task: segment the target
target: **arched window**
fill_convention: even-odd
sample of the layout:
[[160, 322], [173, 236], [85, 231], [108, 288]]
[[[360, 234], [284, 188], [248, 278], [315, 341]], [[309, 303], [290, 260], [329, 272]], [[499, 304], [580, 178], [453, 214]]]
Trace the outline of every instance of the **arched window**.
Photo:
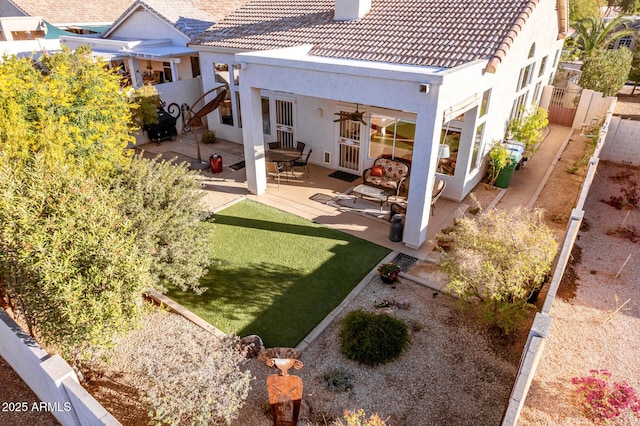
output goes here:
[[532, 43], [531, 47], [529, 51], [528, 58], [532, 58], [534, 56], [535, 52], [535, 43]]

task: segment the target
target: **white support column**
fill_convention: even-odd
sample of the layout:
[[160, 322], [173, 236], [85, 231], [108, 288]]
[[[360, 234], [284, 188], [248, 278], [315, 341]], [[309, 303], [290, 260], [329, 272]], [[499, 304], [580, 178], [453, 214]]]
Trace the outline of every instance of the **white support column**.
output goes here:
[[127, 61], [133, 88], [136, 89], [142, 87], [143, 83], [143, 78], [138, 59], [132, 57], [128, 57]]
[[460, 186], [460, 193], [462, 192], [462, 188], [464, 185], [465, 178], [468, 174], [474, 145], [476, 123], [478, 111], [478, 107], [474, 107], [464, 112], [464, 120], [462, 126], [462, 130], [458, 150], [458, 154], [456, 162], [456, 168], [453, 180], [461, 183], [455, 186]]
[[431, 198], [438, 158], [438, 147], [442, 125], [442, 112], [437, 109], [435, 103], [429, 103], [417, 114], [415, 139], [410, 178], [406, 218], [403, 241], [407, 247], [417, 249], [426, 241], [427, 228], [430, 217]]
[[178, 72], [178, 65], [181, 61], [181, 59], [179, 58], [172, 58], [170, 61], [170, 65], [172, 78], [172, 82], [175, 82], [180, 80]]
[[243, 127], [242, 131], [243, 135], [244, 153], [246, 165], [246, 176], [249, 191], [254, 194], [259, 195], [263, 194], [266, 190], [266, 175], [263, 131], [262, 123], [261, 97], [259, 88], [250, 87], [249, 82], [243, 78], [243, 82], [240, 86], [241, 110], [243, 121]]

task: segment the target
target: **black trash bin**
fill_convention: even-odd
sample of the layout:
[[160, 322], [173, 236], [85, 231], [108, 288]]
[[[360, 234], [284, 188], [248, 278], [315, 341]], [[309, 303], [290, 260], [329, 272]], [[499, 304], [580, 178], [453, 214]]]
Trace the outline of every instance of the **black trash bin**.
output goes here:
[[396, 214], [392, 216], [389, 234], [389, 239], [394, 242], [398, 242], [402, 241], [403, 235], [404, 224], [403, 223], [403, 218], [401, 214]]

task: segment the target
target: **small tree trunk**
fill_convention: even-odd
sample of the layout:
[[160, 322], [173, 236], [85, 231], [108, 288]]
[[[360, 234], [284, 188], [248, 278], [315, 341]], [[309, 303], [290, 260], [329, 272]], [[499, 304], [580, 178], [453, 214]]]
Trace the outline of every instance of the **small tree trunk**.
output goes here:
[[6, 290], [6, 288], [3, 277], [0, 275], [0, 306], [11, 318], [15, 320], [14, 311], [11, 299], [9, 295]]

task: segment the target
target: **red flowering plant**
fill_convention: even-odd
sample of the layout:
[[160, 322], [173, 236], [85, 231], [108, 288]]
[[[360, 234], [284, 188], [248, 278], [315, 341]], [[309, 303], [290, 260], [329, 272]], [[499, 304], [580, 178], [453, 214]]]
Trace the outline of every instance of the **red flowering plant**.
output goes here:
[[611, 380], [612, 374], [604, 369], [599, 370], [590, 370], [590, 376], [572, 378], [572, 383], [577, 386], [576, 391], [580, 400], [579, 405], [584, 415], [596, 424], [604, 424], [611, 420], [616, 418], [621, 415], [622, 411], [628, 409], [632, 411], [636, 417], [640, 417], [640, 400], [633, 387], [629, 386], [626, 382], [614, 382]]

